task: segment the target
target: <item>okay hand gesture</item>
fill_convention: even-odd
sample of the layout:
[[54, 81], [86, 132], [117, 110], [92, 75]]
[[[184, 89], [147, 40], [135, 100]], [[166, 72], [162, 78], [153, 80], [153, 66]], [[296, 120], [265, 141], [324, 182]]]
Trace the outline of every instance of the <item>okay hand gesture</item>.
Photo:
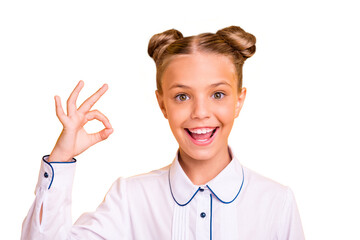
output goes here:
[[[49, 159], [50, 163], [54, 161], [61, 162], [71, 161], [73, 157], [78, 155], [93, 145], [108, 138], [113, 131], [112, 127], [106, 116], [97, 110], [90, 111], [92, 107], [108, 89], [107, 83], [105, 84], [95, 93], [83, 102], [78, 109], [76, 105], [76, 101], [80, 92], [84, 85], [84, 81], [79, 81], [79, 82], [71, 94], [67, 101], [67, 114], [65, 114], [61, 104], [60, 96], [55, 96], [56, 112], [58, 118], [63, 125], [63, 129], [50, 155]], [[84, 126], [87, 122], [95, 119], [102, 122], [105, 128], [97, 133], [89, 134], [85, 131]]]

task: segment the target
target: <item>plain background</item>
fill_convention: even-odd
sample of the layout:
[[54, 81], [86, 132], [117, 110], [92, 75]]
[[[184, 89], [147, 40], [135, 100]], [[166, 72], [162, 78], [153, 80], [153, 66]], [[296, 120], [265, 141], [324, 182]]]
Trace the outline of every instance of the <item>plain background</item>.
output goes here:
[[[359, 47], [359, 16], [355, 1], [240, 1], [162, 1], [1, 1], [0, 6], [0, 70], [1, 92], [0, 96], [1, 158], [0, 178], [1, 182], [0, 224], [2, 239], [19, 239], [22, 222], [32, 203], [42, 155], [50, 153], [62, 128], [55, 114], [54, 95], [61, 96], [63, 105], [80, 78], [86, 83], [78, 99], [78, 105], [105, 83], [109, 83], [109, 90], [94, 107], [108, 116], [115, 130], [108, 140], [96, 145], [77, 157], [78, 161], [73, 192], [73, 219], [77, 219], [81, 213], [95, 210], [112, 184], [118, 177], [138, 174], [170, 164], [177, 149], [177, 144], [157, 105], [155, 94], [155, 65], [147, 54], [147, 42], [153, 34], [172, 28], [180, 30], [185, 36], [206, 32], [214, 32], [223, 27], [238, 25], [257, 37], [257, 52], [244, 65], [244, 85], [248, 90], [247, 99], [231, 134], [229, 142], [237, 156], [244, 165], [282, 184], [290, 186], [295, 194], [307, 239], [360, 239], [359, 148], [360, 144]], [[86, 128], [91, 132], [101, 129], [101, 124], [92, 121]]]

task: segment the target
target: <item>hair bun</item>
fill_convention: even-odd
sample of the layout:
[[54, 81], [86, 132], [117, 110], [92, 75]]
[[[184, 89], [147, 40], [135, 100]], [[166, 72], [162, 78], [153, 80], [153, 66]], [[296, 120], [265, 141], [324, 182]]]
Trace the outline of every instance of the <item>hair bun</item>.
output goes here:
[[237, 26], [232, 26], [221, 29], [219, 32], [218, 30], [216, 34], [222, 37], [231, 47], [240, 52], [245, 59], [251, 57], [255, 52], [256, 48], [255, 46], [256, 40], [255, 36], [251, 34], [246, 32], [241, 28]]
[[155, 61], [155, 64], [157, 61], [169, 45], [179, 39], [183, 38], [183, 36], [181, 32], [175, 29], [169, 29], [171, 30], [164, 31], [164, 32], [153, 35], [149, 42], [148, 48], [148, 52], [149, 56]]

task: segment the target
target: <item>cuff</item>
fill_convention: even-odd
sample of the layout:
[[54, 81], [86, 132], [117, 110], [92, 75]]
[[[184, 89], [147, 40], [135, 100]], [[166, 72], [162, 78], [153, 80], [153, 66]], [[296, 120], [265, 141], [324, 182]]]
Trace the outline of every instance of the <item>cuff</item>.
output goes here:
[[52, 188], [66, 188], [72, 186], [75, 170], [76, 164], [76, 160], [74, 157], [71, 162], [48, 162], [49, 155], [43, 156], [39, 174], [37, 188], [45, 188], [50, 190]]

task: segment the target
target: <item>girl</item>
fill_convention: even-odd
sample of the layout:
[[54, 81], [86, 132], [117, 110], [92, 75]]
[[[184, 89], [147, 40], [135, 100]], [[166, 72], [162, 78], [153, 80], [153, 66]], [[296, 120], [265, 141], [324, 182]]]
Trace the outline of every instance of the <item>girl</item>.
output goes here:
[[[113, 130], [109, 120], [100, 111], [91, 111], [92, 107], [107, 90], [106, 84], [89, 98], [77, 109], [76, 100], [84, 84], [81, 80], [67, 100], [67, 114], [64, 113], [59, 96], [55, 97], [57, 115], [63, 126], [63, 130], [50, 156], [44, 156], [36, 189], [36, 198], [23, 224], [22, 239], [227, 239], [304, 239], [301, 223], [292, 191], [288, 188], [261, 176], [241, 165], [228, 145], [228, 137], [233, 125], [234, 119], [238, 117], [246, 96], [246, 89], [242, 87], [242, 67], [245, 60], [255, 53], [255, 37], [239, 27], [232, 26], [219, 30], [216, 34], [208, 33], [184, 38], [179, 31], [172, 29], [153, 36], [149, 41], [148, 53], [155, 60], [157, 71], [157, 86], [156, 95], [161, 111], [168, 121], [173, 134], [179, 144], [179, 148], [172, 163], [164, 168], [145, 174], [115, 181], [103, 201], [95, 212], [84, 214], [72, 226], [71, 219], [71, 192], [76, 160], [73, 158], [91, 146], [109, 137]], [[96, 119], [102, 122], [106, 128], [95, 134], [87, 134], [83, 127], [91, 119]]]

